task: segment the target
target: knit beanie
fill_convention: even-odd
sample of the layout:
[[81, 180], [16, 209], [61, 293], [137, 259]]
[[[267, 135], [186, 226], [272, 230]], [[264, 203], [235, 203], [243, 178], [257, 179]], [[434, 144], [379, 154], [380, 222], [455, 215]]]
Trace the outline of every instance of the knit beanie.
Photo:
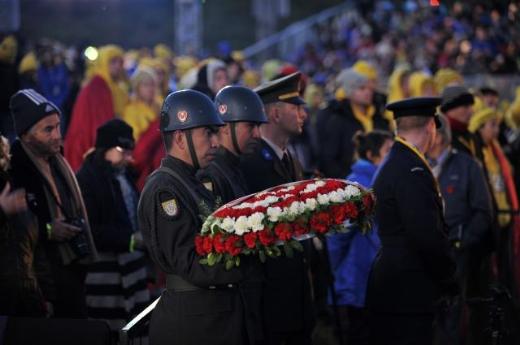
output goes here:
[[97, 129], [96, 136], [95, 149], [108, 149], [119, 146], [124, 149], [133, 149], [135, 144], [133, 136], [133, 131], [132, 127], [125, 122], [119, 119], [111, 119], [103, 124]]
[[338, 86], [342, 88], [345, 93], [345, 97], [350, 97], [353, 92], [367, 83], [368, 79], [364, 76], [350, 68], [344, 70], [338, 75], [336, 79]]
[[16, 133], [19, 137], [30, 129], [35, 124], [47, 116], [55, 113], [60, 115], [61, 113], [58, 107], [39, 93], [32, 89], [23, 89], [13, 95], [10, 100], [10, 109]]

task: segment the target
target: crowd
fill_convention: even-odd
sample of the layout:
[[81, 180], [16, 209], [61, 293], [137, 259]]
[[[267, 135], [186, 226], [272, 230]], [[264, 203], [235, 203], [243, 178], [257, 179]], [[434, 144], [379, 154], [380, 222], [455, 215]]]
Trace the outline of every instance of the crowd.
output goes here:
[[[51, 41], [40, 42], [32, 49], [21, 49], [14, 35], [3, 35], [0, 46], [1, 179], [0, 211], [1, 235], [0, 315], [64, 318], [90, 318], [107, 320], [114, 334], [166, 287], [193, 288], [178, 271], [189, 270], [157, 238], [150, 226], [179, 226], [185, 234], [200, 221], [183, 212], [197, 205], [187, 185], [211, 206], [215, 204], [214, 196], [199, 189], [209, 182], [213, 193], [225, 201], [278, 184], [310, 177], [348, 178], [370, 188], [395, 142], [403, 141], [391, 132], [410, 133], [425, 124], [394, 120], [397, 114], [386, 106], [411, 97], [439, 97], [440, 126], [420, 157], [431, 172], [443, 200], [450, 255], [456, 262], [454, 274], [460, 291], [449, 285], [449, 302], [441, 305], [444, 317], [435, 326], [437, 343], [485, 344], [489, 337], [489, 306], [468, 301], [491, 297], [491, 285], [507, 290], [516, 304], [520, 295], [520, 220], [518, 210], [518, 188], [520, 181], [520, 86], [514, 100], [504, 99], [492, 85], [465, 85], [463, 74], [482, 72], [511, 74], [518, 72], [516, 29], [512, 26], [518, 15], [516, 4], [491, 9], [482, 4], [472, 7], [456, 2], [451, 9], [426, 10], [419, 2], [404, 1], [401, 8], [383, 0], [359, 9], [361, 16], [343, 15], [319, 29], [320, 44], [306, 46], [287, 62], [268, 60], [257, 71], [238, 53], [199, 60], [191, 56], [177, 56], [165, 45], [126, 51], [113, 44], [98, 48], [94, 59], [84, 59], [83, 53]], [[299, 344], [310, 340], [314, 316], [326, 321], [331, 309], [340, 320], [340, 338], [351, 344], [367, 344], [369, 335], [366, 297], [370, 270], [381, 244], [376, 225], [370, 235], [352, 232], [308, 243], [312, 260], [304, 256], [267, 263], [270, 302], [262, 307], [273, 316], [284, 292], [288, 301], [299, 297], [302, 315], [282, 314], [272, 324], [271, 344], [292, 340]], [[218, 118], [185, 127], [182, 110], [174, 108], [181, 101], [210, 109], [201, 93], [218, 104], [248, 100], [247, 109], [265, 109], [265, 114], [233, 119], [214, 136], [215, 126], [225, 125]], [[250, 293], [255, 295], [259, 277], [255, 263], [248, 263], [246, 278], [221, 273], [230, 284], [245, 278]], [[195, 156], [206, 139], [209, 152], [231, 170], [217, 179], [221, 168]], [[285, 317], [306, 328], [292, 339], [274, 324], [285, 322]], [[170, 178], [182, 193], [146, 188], [147, 184], [163, 185]], [[193, 128], [210, 128], [207, 133], [192, 132], [182, 152], [176, 146], [184, 140], [180, 133]], [[279, 161], [281, 176], [262, 165], [262, 159]], [[152, 216], [137, 206], [140, 198], [159, 213]], [[279, 292], [279, 287], [290, 270], [291, 291]], [[169, 176], [152, 173], [162, 166], [183, 176]], [[211, 279], [196, 271], [191, 278], [212, 286]], [[161, 311], [179, 303], [173, 297], [160, 305]], [[182, 251], [186, 238], [169, 238]], [[164, 318], [155, 322], [154, 329], [164, 331]], [[178, 96], [182, 89], [197, 91], [193, 96]], [[239, 91], [229, 91], [226, 85], [242, 86]], [[218, 185], [232, 174], [231, 184]], [[301, 287], [301, 295], [290, 294]]]

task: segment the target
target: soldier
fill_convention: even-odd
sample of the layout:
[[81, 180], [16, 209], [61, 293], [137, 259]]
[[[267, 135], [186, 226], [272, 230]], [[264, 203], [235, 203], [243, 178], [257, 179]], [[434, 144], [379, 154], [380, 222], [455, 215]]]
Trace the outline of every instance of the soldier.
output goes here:
[[[241, 157], [241, 167], [250, 192], [257, 192], [266, 188], [302, 179], [302, 170], [298, 161], [292, 157], [287, 149], [287, 145], [290, 137], [301, 133], [306, 115], [298, 90], [301, 73], [297, 72], [288, 76], [270, 82], [255, 89], [266, 107], [266, 112], [269, 122], [260, 127], [261, 138], [252, 140]], [[264, 267], [265, 278], [263, 307], [266, 344], [310, 344], [313, 324], [313, 315], [307, 261], [302, 253], [296, 252], [293, 258], [284, 257], [273, 259], [268, 259]], [[310, 243], [301, 243], [308, 248]]]
[[453, 278], [455, 266], [450, 256], [443, 215], [443, 203], [437, 183], [424, 156], [435, 140], [437, 118], [435, 111], [440, 102], [440, 98], [413, 98], [392, 103], [387, 106], [388, 110], [393, 111], [396, 122], [397, 138], [386, 161], [382, 166], [375, 180], [374, 189], [377, 198], [376, 219], [382, 246], [375, 263], [367, 291], [367, 300], [370, 317], [370, 332], [373, 344], [433, 344], [432, 327], [436, 303], [441, 296], [457, 290]]
[[239, 158], [250, 139], [259, 137], [259, 125], [267, 122], [262, 101], [255, 92], [247, 88], [239, 86], [227, 86], [216, 95], [215, 104], [226, 126], [220, 128], [219, 135], [220, 147], [217, 151], [216, 157], [206, 169], [200, 171], [198, 176], [207, 187], [212, 190], [215, 196], [220, 198], [224, 204], [247, 194], [247, 186], [244, 178], [240, 170]]
[[213, 196], [196, 177], [197, 168], [206, 168], [214, 156], [217, 148], [216, 126], [224, 125], [210, 99], [202, 93], [192, 90], [183, 90], [172, 93], [165, 99], [161, 113], [161, 130], [167, 154], [160, 166], [147, 180], [138, 207], [139, 225], [152, 258], [167, 275], [167, 287], [153, 312], [150, 327], [150, 342], [154, 344], [248, 344], [243, 304], [237, 285], [242, 279], [241, 271], [236, 269], [226, 271], [223, 265], [207, 266], [200, 264], [195, 249], [194, 240], [201, 227], [200, 214], [214, 207], [215, 201]]

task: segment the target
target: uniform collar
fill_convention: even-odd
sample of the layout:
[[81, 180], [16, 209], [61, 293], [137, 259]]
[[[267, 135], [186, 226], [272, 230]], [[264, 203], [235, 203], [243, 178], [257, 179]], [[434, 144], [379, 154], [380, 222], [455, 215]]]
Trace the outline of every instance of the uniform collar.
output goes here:
[[195, 176], [196, 172], [195, 168], [191, 165], [177, 158], [170, 155], [167, 155], [166, 157], [162, 159], [161, 164], [173, 170], [181, 171], [183, 173], [190, 175]]
[[284, 150], [265, 137], [263, 135], [262, 138], [272, 149], [275, 153], [277, 157], [281, 160], [283, 159], [283, 155], [288, 151], [286, 149], [284, 152]]

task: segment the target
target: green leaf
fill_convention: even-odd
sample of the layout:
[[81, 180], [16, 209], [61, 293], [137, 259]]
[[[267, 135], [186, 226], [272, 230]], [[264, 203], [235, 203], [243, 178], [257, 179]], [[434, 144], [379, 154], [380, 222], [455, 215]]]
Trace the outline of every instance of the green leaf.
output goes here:
[[239, 267], [238, 266], [240, 265], [240, 261], [241, 261], [239, 256], [238, 255], [235, 259], [235, 266]]
[[281, 251], [280, 247], [276, 246], [274, 246], [270, 248], [274, 251], [273, 252], [275, 257], [279, 257], [281, 255]]
[[226, 261], [225, 265], [225, 269], [228, 270], [229, 270], [234, 267], [235, 264], [233, 259], [230, 259]]
[[291, 247], [298, 251], [303, 252], [304, 249], [300, 242], [296, 240], [291, 240], [289, 243]]
[[207, 258], [208, 260], [208, 265], [210, 266], [214, 266], [216, 262], [217, 262], [215, 253], [210, 253]]
[[221, 261], [223, 256], [222, 253], [218, 253], [217, 255], [216, 253], [216, 259], [215, 257], [216, 263], [217, 263]]
[[202, 258], [204, 259], [200, 259], [199, 262], [200, 264], [204, 265], [208, 265], [208, 261], [207, 258]]
[[294, 254], [293, 250], [289, 244], [288, 243], [284, 243], [284, 246], [283, 246], [285, 254], [287, 257], [292, 258]]
[[259, 258], [262, 263], [265, 263], [266, 261], [266, 256], [263, 250], [260, 250], [258, 254], [259, 254]]

